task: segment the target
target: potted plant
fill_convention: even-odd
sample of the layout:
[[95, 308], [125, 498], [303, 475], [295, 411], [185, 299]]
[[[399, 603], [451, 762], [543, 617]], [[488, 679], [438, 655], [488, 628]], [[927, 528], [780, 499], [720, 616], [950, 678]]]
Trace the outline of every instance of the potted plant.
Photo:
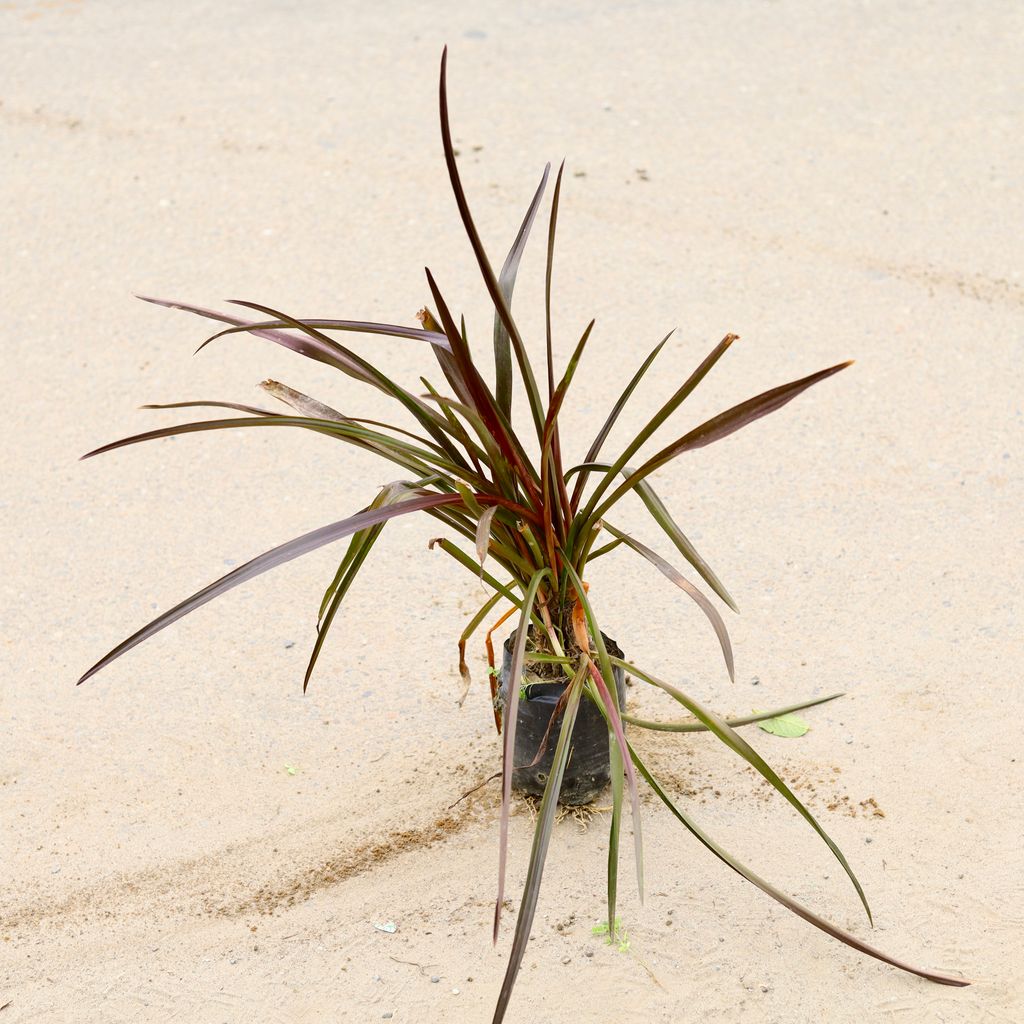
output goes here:
[[[490, 630], [487, 640], [495, 721], [502, 740], [499, 864], [493, 935], [496, 942], [503, 904], [509, 815], [514, 785], [541, 796], [528, 872], [494, 1020], [502, 1021], [530, 934], [558, 801], [584, 802], [610, 782], [611, 796], [607, 893], [608, 927], [614, 936], [620, 837], [625, 806], [631, 814], [638, 887], [643, 895], [643, 852], [638, 790], [642, 779], [696, 838], [728, 866], [808, 922], [870, 956], [938, 983], [963, 987], [965, 980], [901, 962], [820, 917], [749, 870], [705, 833], [669, 796], [628, 741], [626, 725], [683, 732], [709, 730], [783, 795], [831, 849], [855, 888], [870, 919], [867, 897], [843, 854], [796, 795], [733, 726], [824, 701], [829, 697], [729, 723], [669, 683], [627, 661], [617, 644], [602, 633], [585, 579], [588, 564], [621, 547], [641, 557], [694, 600], [717, 633], [729, 676], [734, 676], [731, 646], [723, 618], [709, 598], [655, 551], [614, 524], [616, 505], [626, 495], [638, 495], [656, 525], [721, 601], [735, 609], [732, 599], [651, 487], [650, 475], [687, 452], [712, 444], [785, 405], [804, 391], [850, 365], [845, 361], [766, 391], [691, 428], [652, 454], [640, 455], [652, 436], [676, 412], [737, 338], [728, 333], [615, 457], [602, 456], [608, 434], [669, 337], [665, 336], [641, 362], [578, 462], [568, 461], [558, 419], [595, 323], [587, 324], [561, 373], [557, 373], [551, 326], [553, 256], [564, 164], [557, 173], [548, 217], [544, 362], [536, 372], [510, 307], [517, 271], [547, 185], [548, 165], [501, 270], [495, 273], [478, 234], [462, 187], [449, 125], [445, 54], [442, 58], [439, 103], [444, 157], [458, 210], [494, 309], [492, 386], [471, 350], [466, 324], [452, 311], [428, 268], [429, 306], [418, 313], [419, 327], [330, 319], [299, 319], [259, 303], [237, 302], [248, 314], [222, 313], [178, 302], [150, 299], [227, 325], [203, 343], [241, 332], [274, 342], [379, 390], [394, 400], [415, 423], [413, 430], [350, 416], [274, 381], [264, 381], [263, 389], [290, 408], [284, 413], [228, 402], [184, 403], [146, 408], [214, 407], [242, 414], [152, 430], [98, 448], [87, 457], [142, 441], [199, 431], [261, 427], [300, 427], [372, 453], [402, 468], [403, 478], [384, 487], [364, 509], [257, 556], [161, 615], [110, 651], [83, 675], [79, 683], [169, 624], [241, 583], [326, 544], [349, 537], [347, 549], [320, 606], [315, 641], [304, 679], [305, 689], [337, 612], [388, 520], [423, 511], [445, 526], [446, 535], [430, 542], [482, 580], [492, 594], [470, 621], [458, 642], [464, 697], [471, 683], [464, 651], [468, 640], [499, 604], [506, 601], [517, 618], [497, 670]], [[396, 336], [422, 344], [435, 360], [443, 379], [411, 391], [341, 342], [348, 333]], [[681, 723], [644, 722], [625, 712], [623, 678], [625, 673], [675, 699], [692, 717]], [[530, 429], [524, 436], [512, 427], [513, 385], [518, 382], [528, 402]], [[455, 543], [453, 535], [473, 545], [473, 555]]]

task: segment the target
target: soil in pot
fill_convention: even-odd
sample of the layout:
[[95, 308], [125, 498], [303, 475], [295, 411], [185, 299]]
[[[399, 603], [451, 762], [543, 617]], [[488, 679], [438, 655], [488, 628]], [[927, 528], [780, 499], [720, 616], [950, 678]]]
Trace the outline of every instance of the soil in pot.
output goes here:
[[[543, 794], [552, 765], [555, 748], [563, 716], [561, 712], [551, 724], [551, 716], [568, 683], [564, 678], [560, 680], [527, 682], [524, 699], [520, 699], [515, 738], [513, 785], [519, 791], [538, 796]], [[600, 712], [589, 699], [584, 698], [580, 704], [572, 735], [570, 756], [564, 774], [558, 802], [570, 806], [591, 803], [610, 782], [610, 764], [608, 727]], [[505, 641], [498, 699], [504, 708], [508, 691], [515, 632]], [[620, 708], [625, 706], [625, 672], [616, 666], [614, 673]], [[602, 633], [608, 652], [620, 659], [623, 655], [616, 643]], [[546, 732], [548, 736], [547, 750], [537, 759]]]

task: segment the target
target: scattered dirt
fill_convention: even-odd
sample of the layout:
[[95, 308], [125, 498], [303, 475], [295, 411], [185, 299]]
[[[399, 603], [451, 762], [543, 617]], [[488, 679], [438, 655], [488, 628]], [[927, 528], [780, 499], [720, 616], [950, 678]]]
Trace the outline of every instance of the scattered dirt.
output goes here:
[[493, 808], [496, 803], [493, 797], [478, 796], [460, 804], [457, 810], [448, 811], [428, 824], [421, 827], [393, 832], [381, 840], [365, 842], [351, 850], [305, 869], [287, 881], [264, 885], [251, 896], [241, 900], [228, 902], [208, 900], [204, 904], [207, 913], [227, 917], [237, 917], [253, 913], [270, 914], [281, 908], [309, 898], [316, 893], [351, 878], [382, 866], [394, 858], [415, 850], [427, 849], [459, 833], [477, 817], [476, 811], [485, 805]]
[[[498, 805], [495, 795], [484, 790], [422, 825], [388, 832], [381, 838], [360, 841], [352, 847], [314, 861], [308, 855], [304, 865], [294, 866], [292, 855], [281, 850], [282, 838], [272, 834], [250, 843], [235, 843], [205, 857], [181, 860], [160, 869], [119, 876], [79, 890], [61, 901], [33, 900], [6, 910], [3, 920], [5, 931], [48, 925], [66, 927], [86, 921], [143, 916], [211, 916], [235, 918], [249, 914], [271, 914], [351, 878], [383, 866], [399, 856], [444, 842], [481, 818], [490, 818]], [[227, 878], [246, 877], [230, 868], [240, 862], [263, 865], [262, 877], [274, 876], [255, 889]]]

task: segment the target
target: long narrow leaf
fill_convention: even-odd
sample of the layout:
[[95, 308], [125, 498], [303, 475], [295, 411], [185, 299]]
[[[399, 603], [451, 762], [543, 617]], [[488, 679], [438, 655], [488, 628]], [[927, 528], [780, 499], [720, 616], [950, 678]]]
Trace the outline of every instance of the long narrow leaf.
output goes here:
[[[585, 464], [594, 462], [611, 430], [635, 389], [661, 350], [674, 333], [674, 328], [650, 352], [619, 397], [591, 445], [583, 461]], [[574, 513], [578, 508], [580, 498], [590, 470], [585, 469], [580, 474], [574, 487], [571, 504]]]
[[[500, 923], [504, 894], [508, 838], [508, 832], [515, 744], [520, 695], [520, 682], [525, 651], [529, 635], [530, 620], [539, 587], [545, 578], [551, 575], [551, 568], [542, 568], [533, 575], [524, 594], [507, 684], [503, 714], [504, 727], [502, 795], [500, 818], [498, 890], [494, 915], [493, 940], [496, 944]], [[558, 790], [554, 795], [557, 802]]]
[[209, 420], [176, 425], [145, 432], [109, 443], [83, 455], [82, 460], [137, 443], [190, 433], [229, 429], [245, 429], [253, 427], [293, 427], [310, 430], [340, 439], [375, 452], [406, 468], [425, 475], [433, 465], [454, 476], [461, 477], [476, 486], [483, 486], [487, 483], [474, 472], [453, 464], [443, 457], [400, 440], [362, 427], [351, 421], [315, 420], [306, 417], [265, 416], [240, 419]]
[[[427, 477], [417, 481], [407, 482], [399, 481], [386, 485], [366, 508], [360, 510], [361, 512], [387, 504], [393, 504], [406, 494], [411, 495], [434, 482], [435, 478]], [[317, 626], [319, 627], [338, 587], [344, 578], [355, 556], [360, 534], [356, 533], [353, 537], [331, 583], [326, 590], [321, 602], [317, 618]], [[459, 490], [464, 500], [472, 495], [468, 491], [464, 492]]]
[[[836, 693], [768, 711], [725, 720], [726, 724], [733, 728], [744, 726], [806, 709], [835, 700], [845, 695], [844, 693]], [[651, 731], [686, 733], [708, 731], [709, 727], [699, 720], [693, 720], [681, 722], [662, 722], [642, 719], [623, 713], [623, 721]]]
[[612, 661], [638, 678], [665, 691], [709, 728], [712, 733], [749, 764], [796, 809], [827, 845], [843, 868], [854, 887], [870, 921], [872, 917], [870, 907], [862, 887], [842, 852], [806, 807], [778, 775], [745, 739], [719, 717], [676, 688], [624, 661], [613, 657]]
[[167, 410], [183, 408], [220, 408], [249, 413], [253, 415], [264, 416], [271, 416], [275, 414], [270, 411], [245, 404], [216, 401], [205, 401], [197, 400], [171, 403], [149, 403], [142, 405], [139, 409], [150, 410]]
[[[261, 389], [301, 414], [310, 418], [331, 420], [348, 424], [359, 424], [381, 428], [410, 439], [426, 447], [443, 456], [447, 454], [443, 448], [427, 438], [390, 423], [361, 417], [349, 417], [335, 409], [280, 382], [269, 379], [260, 383]], [[271, 412], [264, 415], [276, 415]]]
[[[614, 660], [608, 653], [601, 630], [586, 594], [586, 586], [568, 561], [564, 563], [565, 571], [575, 591], [597, 654], [599, 669], [591, 661], [585, 634], [578, 638], [584, 659], [588, 663], [593, 683], [601, 699], [596, 703], [608, 722], [611, 736], [619, 746], [630, 797], [634, 839], [638, 893], [641, 904], [644, 899], [644, 874], [642, 829], [637, 782], [627, 750], [625, 737], [619, 712], [618, 695], [612, 664]], [[609, 922], [609, 929], [614, 929], [614, 913]]]
[[307, 336], [311, 342], [327, 347], [337, 352], [364, 374], [366, 379], [399, 401], [428, 432], [454, 462], [468, 468], [468, 464], [447, 436], [447, 423], [441, 414], [397, 384], [375, 366], [327, 337], [308, 324], [271, 307], [243, 300], [229, 300], [234, 304], [276, 317]]
[[[254, 322], [230, 315], [183, 303], [144, 296], [137, 296], [145, 301], [168, 308], [178, 309], [231, 325], [235, 328], [251, 333], [255, 336], [275, 343], [304, 356], [329, 365], [363, 382], [378, 385], [352, 360], [329, 339], [320, 341], [306, 337], [295, 337], [282, 330], [259, 329]], [[200, 351], [212, 339], [208, 339], [199, 347]]]
[[565, 531], [570, 520], [567, 495], [557, 446], [558, 430], [558, 416], [595, 322], [590, 320], [568, 362], [565, 372], [550, 400], [544, 426], [541, 444], [541, 491], [542, 499], [552, 512], [544, 518], [546, 542], [552, 556], [552, 564], [557, 566], [557, 558], [554, 554], [555, 544], [555, 521], [559, 519], [560, 539], [565, 536]]
[[[335, 330], [344, 332], [393, 337], [422, 341], [446, 350], [450, 350], [450, 344], [444, 334], [427, 329], [370, 322], [335, 319], [302, 317], [300, 322], [319, 331]], [[294, 329], [286, 320], [270, 320], [229, 326], [204, 341], [204, 346], [224, 336], [237, 333], [254, 333], [267, 330], [289, 330]], [[174, 307], [194, 311], [194, 307], [187, 307], [177, 303]]]
[[[634, 489], [657, 524], [665, 533], [683, 556], [713, 590], [734, 612], [738, 612], [737, 605], [716, 574], [698, 552], [676, 522], [662, 501], [648, 481], [639, 479], [634, 485]], [[629, 476], [634, 471], [626, 465], [620, 472], [625, 476]]]
[[[432, 539], [429, 544], [430, 548], [438, 546], [466, 568], [478, 578], [482, 578], [484, 583], [507, 600], [517, 608], [521, 608], [523, 602], [510, 587], [503, 584], [485, 570], [481, 571], [478, 563], [474, 563], [472, 557], [463, 552], [450, 539], [441, 537]], [[531, 624], [537, 629], [543, 629], [543, 624], [535, 614], [531, 619]], [[528, 584], [528, 580], [517, 580], [524, 589]]]
[[737, 335], [727, 334], [681, 386], [648, 422], [626, 447], [620, 456], [598, 482], [575, 526], [574, 539], [585, 538], [611, 502], [607, 502], [595, 512], [595, 507], [618, 473], [662, 424], [692, 393], [718, 361], [737, 339]]
[[474, 408], [494, 437], [506, 458], [517, 471], [524, 486], [535, 491], [532, 481], [538, 479], [515, 433], [502, 417], [493, 397], [473, 364], [468, 350], [455, 324], [447, 305], [429, 268], [425, 268], [426, 276], [444, 328], [452, 342], [453, 354], [466, 381], [473, 399]]
[[[550, 415], [550, 405], [554, 398], [552, 303], [551, 304], [555, 238], [562, 182], [565, 166], [564, 159], [559, 168], [550, 211], [545, 279], [545, 340], [547, 381]], [[555, 421], [550, 442], [552, 468], [558, 507], [562, 515], [563, 535], [567, 535], [571, 526], [572, 508], [565, 482], [559, 426]]]
[[446, 46], [442, 55], [439, 86], [439, 109], [443, 148], [450, 181], [462, 221], [487, 289], [498, 315], [507, 331], [518, 361], [522, 378], [527, 394], [538, 439], [542, 433], [543, 412], [532, 368], [519, 332], [485, 251], [469, 209], [468, 203], [458, 170], [452, 142], [448, 108], [446, 79], [447, 51]]
[[711, 622], [719, 641], [729, 676], [731, 681], [735, 683], [735, 670], [733, 653], [731, 643], [725, 623], [718, 611], [703, 593], [680, 573], [667, 561], [643, 543], [620, 531], [606, 521], [603, 525], [612, 535], [622, 540], [626, 545], [646, 559], [673, 583], [690, 596]]
[[638, 482], [682, 453], [708, 445], [729, 435], [760, 418], [781, 408], [813, 385], [852, 365], [851, 359], [771, 390], [737, 405], [710, 419], [663, 449], [651, 458], [625, 480], [593, 514], [593, 519], [598, 519], [624, 494]]
[[[445, 349], [449, 347], [448, 342], [443, 333], [398, 325], [334, 319], [313, 318], [303, 321], [320, 330], [339, 330], [349, 332], [390, 336], [425, 341]], [[140, 295], [136, 295], [143, 301], [167, 308], [176, 309], [231, 325], [226, 333], [247, 332], [257, 334], [268, 334], [290, 328], [288, 324], [280, 320], [246, 323], [231, 315], [185, 303]]]
[[421, 382], [427, 390], [427, 394], [422, 396], [423, 400], [436, 402], [448, 422], [453, 437], [461, 444], [468, 454], [478, 473], [482, 473], [481, 459], [487, 460], [485, 452], [473, 439], [449, 407], [445, 405], [440, 394], [425, 377], [420, 377]]
[[554, 391], [553, 348], [553, 340], [551, 306], [555, 235], [556, 233], [561, 187], [565, 164], [564, 159], [559, 168], [554, 189], [549, 219], [545, 281], [545, 316], [546, 362], [549, 403]]
[[670, 811], [707, 849], [741, 876], [798, 916], [827, 934], [862, 953], [902, 970], [939, 984], [965, 988], [972, 983], [968, 980], [938, 972], [922, 969], [892, 957], [811, 911], [800, 903], [760, 877], [730, 854], [701, 829], [692, 819], [677, 807], [631, 747], [631, 755], [638, 770]]
[[538, 815], [525, 885], [517, 919], [515, 933], [507, 967], [491, 1024], [501, 1024], [526, 950], [535, 913], [548, 848], [553, 828], [564, 771], [570, 755], [570, 741], [579, 706], [582, 684], [582, 669], [570, 684], [563, 720], [548, 779]]
[[546, 416], [544, 428], [544, 443], [547, 444], [550, 436], [556, 428], [558, 416], [582, 355], [595, 324], [595, 320], [591, 320], [585, 329], [568, 362], [562, 378], [552, 396]]
[[616, 927], [616, 912], [618, 888], [618, 872], [621, 824], [624, 789], [624, 766], [623, 753], [617, 742], [609, 744], [609, 764], [612, 795], [612, 811], [610, 824], [606, 874], [607, 880], [607, 916], [609, 939], [614, 943]]
[[[682, 531], [662, 501], [647, 480], [637, 480], [632, 486], [655, 521], [672, 541], [683, 556], [713, 590], [733, 611], [738, 612], [737, 605], [718, 577]], [[566, 473], [566, 478], [594, 470], [608, 471], [613, 467], [607, 463], [584, 463], [571, 467]], [[605, 553], [622, 542], [617, 540], [611, 544], [587, 554], [588, 561]], [[622, 476], [628, 478], [636, 471], [627, 465], [619, 469]]]
[[[306, 690], [325, 640], [340, 607], [357, 575], [384, 527], [383, 522], [353, 535], [347, 552], [332, 583], [324, 597], [317, 623], [317, 636], [303, 680], [303, 693]], [[396, 504], [404, 498], [408, 497], [419, 484], [397, 481], [384, 486], [365, 511]]]
[[[537, 189], [499, 275], [498, 286], [510, 309], [517, 275], [526, 244], [546, 186], [551, 164], [547, 164]], [[495, 396], [497, 404], [507, 417], [511, 418], [512, 384], [512, 366], [509, 333], [496, 308], [494, 318], [493, 341], [495, 364]]]
[[[461, 401], [472, 404], [472, 398], [462, 373], [452, 353], [450, 340], [447, 347], [434, 346], [433, 351], [443, 374]], [[429, 331], [439, 333], [448, 340], [441, 327], [428, 308], [424, 307], [417, 313], [417, 317], [425, 329]]]
[[235, 569], [161, 615], [118, 645], [87, 671], [78, 681], [79, 685], [117, 658], [190, 612], [237, 586], [278, 566], [360, 530], [408, 513], [461, 502], [459, 495], [425, 495], [391, 506], [364, 512], [317, 529], [276, 547]]
[[303, 693], [305, 693], [326, 638], [341, 605], [383, 528], [383, 523], [355, 535], [351, 541], [350, 556], [346, 569], [334, 591], [327, 609], [317, 627], [317, 636], [308, 662], [303, 681]]

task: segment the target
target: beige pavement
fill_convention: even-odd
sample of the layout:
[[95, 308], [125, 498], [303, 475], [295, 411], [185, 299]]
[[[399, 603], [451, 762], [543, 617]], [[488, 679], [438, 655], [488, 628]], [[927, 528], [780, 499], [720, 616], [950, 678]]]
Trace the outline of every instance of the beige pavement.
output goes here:
[[[700, 614], [629, 558], [595, 565], [590, 580], [606, 629], [639, 661], [728, 713], [846, 689], [845, 700], [807, 713], [813, 731], [797, 741], [748, 732], [848, 852], [876, 910], [873, 941], [906, 958], [976, 979], [968, 990], [931, 987], [837, 946], [735, 878], [647, 801], [647, 902], [624, 883], [620, 910], [632, 947], [619, 954], [590, 933], [601, 917], [606, 819], [560, 823], [509, 1022], [1015, 1022], [1024, 1019], [1021, 753], [1022, 157], [1023, 10], [1015, 3], [274, 3], [136, 3], [11, 0], [0, 5], [0, 222], [5, 410], [0, 498], [4, 543], [0, 701], [0, 1023], [428, 1021], [489, 1021], [512, 933], [488, 940], [498, 849], [494, 792], [448, 807], [499, 762], [477, 649], [475, 693], [456, 709], [455, 641], [480, 589], [426, 544], [437, 525], [428, 519], [392, 523], [341, 617], [307, 696], [300, 689], [318, 601], [340, 552], [324, 549], [205, 607], [76, 690], [77, 674], [146, 619], [257, 552], [363, 506], [390, 470], [324, 439], [275, 432], [177, 438], [79, 464], [76, 456], [104, 441], [174, 419], [136, 406], [191, 398], [253, 401], [257, 382], [273, 376], [359, 416], [383, 411], [374, 393], [261, 341], [227, 340], [192, 358], [204, 324], [133, 300], [134, 291], [214, 305], [229, 297], [262, 300], [300, 315], [413, 320], [429, 263], [486, 354], [488, 311], [446, 184], [435, 121], [440, 46], [449, 43], [453, 116], [468, 190], [495, 260], [509, 243], [545, 160], [568, 157], [556, 278], [559, 352], [596, 316], [585, 381], [565, 410], [565, 438], [581, 453], [626, 373], [670, 326], [679, 331], [613, 445], [729, 330], [743, 337], [679, 418], [684, 425], [762, 389], [848, 357], [858, 364], [768, 420], [659, 474], [661, 491], [744, 609], [730, 618], [739, 675], [730, 687]], [[867, 937], [854, 895], [809, 829], [710, 739], [642, 738], [652, 762], [708, 828], [782, 886]], [[536, 347], [543, 269], [540, 245], [527, 256], [515, 302]], [[366, 339], [403, 380], [432, 370], [419, 348]], [[513, 905], [529, 854], [530, 816], [522, 807], [513, 822]], [[672, 717], [672, 709], [634, 688], [631, 699], [646, 714]], [[641, 513], [625, 520], [654, 542]]]

